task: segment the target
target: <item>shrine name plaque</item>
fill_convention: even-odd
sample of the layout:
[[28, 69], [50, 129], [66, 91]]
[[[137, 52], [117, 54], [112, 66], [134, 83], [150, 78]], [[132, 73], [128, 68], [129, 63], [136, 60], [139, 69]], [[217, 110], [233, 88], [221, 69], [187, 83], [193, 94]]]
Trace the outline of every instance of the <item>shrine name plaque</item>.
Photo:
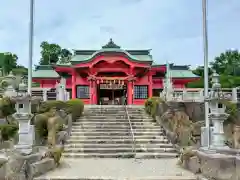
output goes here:
[[120, 84], [100, 84], [100, 89], [124, 89], [124, 85]]

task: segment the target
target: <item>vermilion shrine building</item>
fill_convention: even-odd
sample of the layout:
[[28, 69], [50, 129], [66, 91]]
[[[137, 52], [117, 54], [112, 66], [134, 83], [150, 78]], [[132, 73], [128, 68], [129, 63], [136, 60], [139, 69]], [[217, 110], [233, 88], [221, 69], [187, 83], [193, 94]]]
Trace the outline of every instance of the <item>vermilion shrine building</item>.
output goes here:
[[[40, 87], [45, 88], [55, 88], [56, 83], [62, 77], [66, 78], [66, 90], [70, 92], [72, 98], [80, 98], [87, 104], [93, 104], [108, 103], [109, 102], [121, 104], [124, 102], [131, 104], [142, 105], [148, 97], [159, 96], [159, 94], [163, 88], [163, 81], [166, 71], [166, 65], [153, 65], [153, 59], [150, 50], [124, 50], [119, 46], [114, 43], [111, 38], [111, 40], [99, 50], [75, 50], [74, 55], [69, 62], [58, 62], [54, 65], [36, 66], [36, 70], [33, 73], [33, 81], [40, 83]], [[184, 88], [188, 82], [195, 81], [200, 78], [192, 73], [188, 66], [177, 66], [170, 63], [170, 69], [173, 85], [176, 88]]]

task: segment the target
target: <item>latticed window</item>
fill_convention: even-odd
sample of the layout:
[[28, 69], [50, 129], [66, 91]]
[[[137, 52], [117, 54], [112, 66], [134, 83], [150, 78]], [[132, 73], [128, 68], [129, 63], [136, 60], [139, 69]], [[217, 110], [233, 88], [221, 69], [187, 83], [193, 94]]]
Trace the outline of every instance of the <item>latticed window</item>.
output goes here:
[[82, 99], [89, 99], [90, 97], [89, 90], [89, 86], [85, 85], [84, 86], [82, 85], [78, 86], [77, 87], [77, 98]]
[[147, 99], [148, 97], [148, 86], [146, 85], [135, 85], [134, 88], [134, 99]]

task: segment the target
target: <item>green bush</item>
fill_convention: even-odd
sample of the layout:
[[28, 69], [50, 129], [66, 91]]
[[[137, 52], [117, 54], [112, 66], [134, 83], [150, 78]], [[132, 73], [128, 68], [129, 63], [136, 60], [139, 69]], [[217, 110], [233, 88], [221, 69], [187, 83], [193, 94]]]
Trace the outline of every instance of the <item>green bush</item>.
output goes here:
[[17, 125], [11, 124], [2, 124], [1, 126], [0, 124], [0, 129], [3, 142], [4, 141], [6, 141], [12, 138], [14, 138], [14, 137], [18, 131], [18, 129], [19, 129]]
[[46, 139], [48, 135], [47, 123], [49, 116], [45, 113], [41, 114], [39, 114], [35, 116], [35, 120], [34, 123], [35, 127], [35, 131], [40, 138]]
[[42, 102], [40, 105], [39, 109], [39, 113], [44, 113], [49, 111], [53, 108], [58, 110], [63, 109], [67, 108], [66, 107], [66, 103], [62, 101], [53, 100], [49, 100], [49, 101]]
[[16, 112], [15, 107], [15, 102], [9, 98], [7, 97], [3, 97], [5, 98], [1, 98], [0, 101], [0, 109], [3, 117], [6, 117], [15, 113]]
[[72, 99], [66, 102], [66, 104], [67, 107], [66, 108], [67, 113], [72, 114], [73, 121], [74, 121], [79, 117], [82, 115], [84, 108], [84, 104], [82, 100], [78, 99]]
[[161, 98], [159, 97], [150, 97], [152, 98], [148, 98], [145, 102], [145, 111], [155, 119], [158, 105], [161, 101], [162, 102]]

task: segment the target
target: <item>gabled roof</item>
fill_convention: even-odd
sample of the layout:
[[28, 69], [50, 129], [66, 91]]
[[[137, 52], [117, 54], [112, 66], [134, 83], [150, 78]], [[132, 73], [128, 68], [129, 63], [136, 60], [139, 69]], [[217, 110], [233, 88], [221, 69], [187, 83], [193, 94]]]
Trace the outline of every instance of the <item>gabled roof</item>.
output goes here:
[[[108, 43], [105, 45], [99, 50], [74, 50], [74, 55], [70, 61], [72, 65], [73, 64], [90, 61], [96, 56], [99, 54], [104, 53], [122, 53], [126, 55], [129, 59], [130, 60], [135, 61], [139, 61], [143, 62], [152, 63], [153, 59], [152, 60], [152, 56], [150, 53], [151, 50], [125, 50], [121, 49], [121, 47], [115, 44], [111, 38]], [[58, 62], [57, 65], [68, 65], [69, 67], [69, 64], [62, 63]]]
[[58, 73], [55, 71], [51, 65], [39, 65], [37, 66], [36, 66], [34, 71], [32, 73], [32, 77], [35, 78], [58, 78], [60, 77]]
[[178, 65], [170, 64], [170, 69], [171, 77], [176, 78], [197, 78], [200, 76], [196, 76], [198, 75], [193, 74], [189, 67], [191, 66], [187, 65]]

